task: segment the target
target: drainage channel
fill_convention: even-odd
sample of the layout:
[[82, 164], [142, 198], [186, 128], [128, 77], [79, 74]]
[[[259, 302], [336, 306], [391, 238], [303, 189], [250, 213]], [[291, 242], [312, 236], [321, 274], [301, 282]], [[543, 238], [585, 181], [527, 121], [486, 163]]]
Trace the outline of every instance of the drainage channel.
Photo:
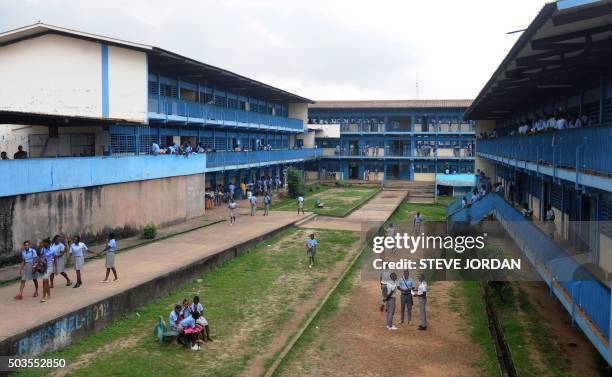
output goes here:
[[494, 342], [495, 348], [500, 374], [503, 377], [518, 377], [514, 364], [510, 350], [504, 336], [495, 311], [491, 303], [489, 292], [488, 283], [480, 281], [479, 284], [481, 294], [485, 304], [489, 331]]

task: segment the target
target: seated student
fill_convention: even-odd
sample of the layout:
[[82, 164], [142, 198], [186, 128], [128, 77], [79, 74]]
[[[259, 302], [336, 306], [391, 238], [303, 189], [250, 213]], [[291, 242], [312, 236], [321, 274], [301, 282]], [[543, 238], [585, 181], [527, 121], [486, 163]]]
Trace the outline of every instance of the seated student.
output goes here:
[[191, 306], [192, 313], [198, 313], [199, 317], [196, 322], [196, 325], [200, 326], [204, 331], [204, 335], [203, 337], [205, 341], [213, 341], [210, 335], [211, 333], [207, 320], [203, 316], [203, 312], [204, 308], [200, 301], [199, 296], [194, 296], [193, 300], [193, 304]]
[[197, 327], [196, 322], [200, 316], [196, 311], [190, 316], [183, 319], [179, 322], [178, 329], [180, 336], [187, 340], [184, 344], [194, 350], [198, 350], [199, 348], [196, 343], [198, 339], [201, 330]]
[[178, 305], [175, 305], [174, 309], [169, 315], [169, 324], [170, 330], [174, 331], [178, 331], [178, 326], [180, 322], [180, 319], [181, 305], [176, 304]]
[[180, 312], [180, 320], [190, 317], [192, 313], [191, 306], [188, 300], [189, 299], [184, 298], [182, 302], [182, 308]]

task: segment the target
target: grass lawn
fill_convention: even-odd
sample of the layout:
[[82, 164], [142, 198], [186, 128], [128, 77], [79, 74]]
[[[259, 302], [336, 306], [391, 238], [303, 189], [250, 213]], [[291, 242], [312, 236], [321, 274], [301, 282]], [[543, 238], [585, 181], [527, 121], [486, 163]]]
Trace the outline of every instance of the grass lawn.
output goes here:
[[[320, 230], [316, 232], [320, 245], [316, 268], [308, 269], [304, 246], [309, 231], [291, 228], [270, 240], [262, 242], [247, 254], [232, 260], [194, 282], [185, 285], [168, 295], [149, 304], [103, 330], [83, 339], [60, 351], [45, 356], [66, 358], [72, 369], [68, 374], [80, 376], [167, 376], [185, 373], [199, 375], [232, 376], [239, 374], [254, 356], [268, 345], [273, 336], [292, 315], [296, 304], [311, 296], [335, 264], [347, 256], [347, 249], [359, 240], [359, 235], [353, 232], [330, 230]], [[205, 308], [204, 314], [211, 326], [214, 343], [206, 343], [201, 352], [186, 350], [175, 344], [159, 345], [153, 337], [152, 331], [161, 314], [166, 320], [175, 303], [179, 303], [183, 298], [190, 298], [199, 294]], [[24, 375], [40, 375], [41, 371], [26, 371]]]
[[[342, 185], [338, 186], [326, 185], [313, 185], [306, 188], [304, 194], [305, 201], [304, 206], [305, 211], [313, 212], [321, 215], [337, 217], [343, 217], [349, 214], [353, 210], [366, 202], [380, 190], [374, 187], [367, 187], [352, 185]], [[272, 204], [272, 210], [297, 211], [297, 199], [284, 199]], [[323, 208], [316, 208], [315, 204], [317, 197], [324, 206]]]
[[449, 196], [438, 196], [436, 204], [415, 204], [403, 202], [393, 214], [389, 221], [394, 223], [398, 223], [412, 221], [416, 212], [420, 212], [426, 221], [443, 221], [446, 219], [445, 215], [447, 206], [454, 201], [454, 198]]

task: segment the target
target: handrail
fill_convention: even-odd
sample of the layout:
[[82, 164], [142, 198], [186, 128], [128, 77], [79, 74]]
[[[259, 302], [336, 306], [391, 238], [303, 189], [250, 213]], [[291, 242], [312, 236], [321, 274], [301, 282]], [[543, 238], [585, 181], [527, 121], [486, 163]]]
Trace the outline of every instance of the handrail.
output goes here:
[[493, 214], [515, 243], [528, 258], [535, 269], [549, 286], [557, 284], [563, 288], [572, 299], [573, 303], [580, 309], [606, 339], [610, 338], [610, 322], [611, 296], [610, 289], [599, 281], [594, 275], [568, 254], [552, 240], [538, 227], [526, 218], [499, 195], [491, 193], [470, 206], [454, 213], [448, 218], [449, 229], [453, 227], [453, 223], [460, 221], [475, 224], [488, 214]]
[[[553, 168], [553, 175], [557, 175], [556, 168], [561, 167], [579, 170], [586, 170], [606, 174], [612, 174], [612, 155], [609, 151], [608, 140], [612, 139], [612, 124], [608, 123], [602, 125], [577, 128], [551, 132], [545, 132], [534, 135], [514, 136], [506, 136], [493, 139], [478, 140], [476, 144], [476, 153], [482, 153], [521, 161], [538, 163], [542, 162], [549, 165]], [[587, 146], [581, 150], [580, 157], [576, 152], [576, 147], [586, 139]]]

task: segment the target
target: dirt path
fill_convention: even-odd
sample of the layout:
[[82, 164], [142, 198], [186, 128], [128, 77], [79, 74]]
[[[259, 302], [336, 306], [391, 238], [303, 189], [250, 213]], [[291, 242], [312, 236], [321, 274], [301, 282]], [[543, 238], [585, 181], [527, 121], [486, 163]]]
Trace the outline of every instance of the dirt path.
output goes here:
[[[461, 376], [470, 377], [482, 375], [478, 365], [482, 350], [470, 341], [468, 333], [469, 327], [461, 308], [455, 301], [451, 306], [451, 293], [457, 284], [452, 282], [437, 282], [430, 287], [430, 301], [428, 305], [428, 331], [417, 331], [418, 319], [418, 304], [413, 309], [413, 320], [411, 324], [398, 325], [399, 331], [386, 330], [385, 315], [378, 310], [380, 299], [380, 288], [377, 282], [363, 281], [358, 275], [354, 281], [352, 292], [345, 296], [338, 311], [324, 322], [314, 340], [298, 358], [290, 361], [283, 371], [282, 376], [321, 376], [325, 375], [342, 376], [420, 376], [437, 377]], [[396, 309], [395, 321], [399, 323], [399, 314]]]
[[277, 333], [271, 340], [264, 350], [256, 355], [241, 375], [247, 377], [254, 377], [261, 376], [265, 371], [266, 362], [270, 359], [284, 347], [290, 339], [292, 335], [296, 333], [317, 307], [342, 274], [361, 247], [361, 242], [356, 242], [347, 252], [347, 256], [341, 261], [336, 264], [323, 278], [324, 280], [320, 282], [314, 294], [304, 301], [295, 303], [288, 310], [292, 311], [293, 315]]

